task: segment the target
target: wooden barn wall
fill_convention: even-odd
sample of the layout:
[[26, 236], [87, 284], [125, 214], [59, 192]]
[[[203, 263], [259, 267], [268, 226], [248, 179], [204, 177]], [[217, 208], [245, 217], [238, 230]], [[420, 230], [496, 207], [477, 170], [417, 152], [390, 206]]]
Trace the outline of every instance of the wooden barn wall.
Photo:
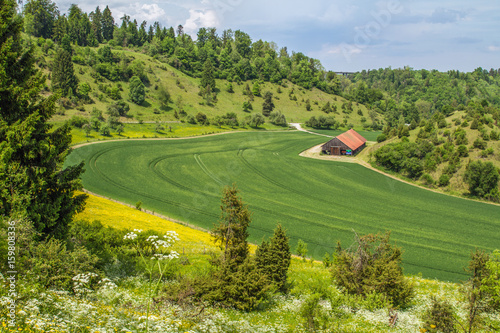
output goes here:
[[341, 147], [342, 151], [343, 150], [351, 149], [337, 138], [335, 138], [326, 143], [322, 146], [322, 150], [326, 152], [330, 152], [331, 151], [331, 147]]

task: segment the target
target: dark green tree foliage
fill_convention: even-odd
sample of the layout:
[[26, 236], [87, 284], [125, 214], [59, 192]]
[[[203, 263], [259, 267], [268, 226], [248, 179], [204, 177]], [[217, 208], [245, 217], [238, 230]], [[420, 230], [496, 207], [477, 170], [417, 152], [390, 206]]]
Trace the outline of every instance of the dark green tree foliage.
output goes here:
[[272, 100], [273, 96], [273, 94], [269, 91], [267, 91], [264, 96], [264, 101], [262, 107], [262, 114], [267, 117], [270, 115], [273, 110], [275, 106]]
[[102, 14], [101, 24], [102, 28], [102, 35], [104, 40], [108, 41], [112, 39], [113, 37], [114, 29], [115, 27], [114, 22], [115, 24], [114, 19], [110, 10], [108, 6], [106, 6], [106, 7]]
[[289, 243], [289, 239], [286, 235], [286, 233], [281, 224], [278, 224], [270, 241], [270, 242], [263, 241], [256, 251], [256, 259], [257, 266], [280, 291], [286, 291], [287, 274], [291, 261], [291, 255]]
[[102, 43], [103, 39], [102, 23], [103, 17], [103, 16], [98, 5], [93, 13], [92, 11], [89, 16], [91, 21], [91, 27], [94, 34], [98, 42], [98, 43]]
[[21, 36], [22, 20], [16, 13], [16, 5], [14, 1], [0, 0], [0, 164], [0, 216], [25, 217], [30, 220], [36, 230], [43, 237], [52, 236], [60, 239], [65, 236], [68, 224], [76, 212], [83, 208], [85, 195], [74, 195], [75, 191], [82, 188], [79, 178], [84, 164], [63, 168], [63, 162], [68, 153], [71, 141], [70, 126], [66, 125], [53, 130], [47, 122], [55, 112], [54, 105], [57, 95], [45, 99], [41, 97], [40, 92], [44, 83], [44, 79], [34, 66], [33, 48], [24, 48]]
[[241, 199], [238, 195], [238, 190], [235, 184], [230, 187], [225, 187], [223, 191], [223, 197], [221, 201], [221, 216], [218, 225], [215, 226], [211, 233], [216, 243], [223, 251], [223, 262], [232, 261], [237, 264], [241, 264], [248, 255], [248, 243], [246, 239], [248, 238], [248, 233], [247, 229], [251, 221], [251, 215]]
[[332, 275], [337, 284], [351, 294], [363, 295], [367, 295], [374, 292], [384, 295], [395, 306], [403, 306], [407, 304], [413, 296], [413, 288], [405, 277], [401, 266], [402, 256], [402, 250], [394, 246], [389, 243], [390, 233], [383, 235], [366, 235], [360, 237], [356, 236], [356, 241], [349, 249], [342, 249], [339, 242], [336, 252], [335, 263], [332, 269]]
[[52, 71], [52, 91], [59, 93], [63, 96], [71, 96], [77, 92], [78, 84], [78, 80], [74, 72], [72, 57], [72, 50], [69, 41], [69, 37], [65, 36], [61, 42], [61, 46], [57, 51], [54, 60]]
[[28, 24], [27, 31], [32, 34], [36, 37], [50, 38], [52, 37], [55, 21], [59, 14], [56, 4], [49, 0], [30, 0], [26, 2], [23, 10], [25, 18], [28, 19]]
[[214, 77], [214, 70], [213, 65], [210, 59], [207, 59], [204, 64], [203, 69], [202, 76], [200, 82], [200, 88], [202, 89], [206, 89], [208, 85], [211, 89], [211, 91], [215, 91], [216, 85]]
[[500, 176], [499, 171], [491, 162], [471, 161], [467, 167], [464, 176], [464, 180], [469, 186], [469, 191], [471, 195], [492, 200], [499, 200], [499, 193], [498, 184]]
[[144, 102], [145, 98], [145, 87], [139, 77], [135, 76], [134, 76], [130, 79], [129, 88], [129, 96], [132, 101], [136, 104], [140, 105]]
[[213, 261], [217, 268], [207, 277], [203, 277], [198, 283], [198, 296], [208, 301], [234, 307], [244, 311], [254, 310], [265, 298], [270, 287], [269, 281], [266, 275], [261, 272], [253, 258], [249, 257], [249, 251], [247, 239], [248, 235], [247, 229], [250, 222], [250, 213], [238, 195], [238, 189], [234, 186], [224, 188], [221, 203], [221, 217], [218, 224], [214, 226], [211, 233], [216, 243], [223, 251], [221, 257]]

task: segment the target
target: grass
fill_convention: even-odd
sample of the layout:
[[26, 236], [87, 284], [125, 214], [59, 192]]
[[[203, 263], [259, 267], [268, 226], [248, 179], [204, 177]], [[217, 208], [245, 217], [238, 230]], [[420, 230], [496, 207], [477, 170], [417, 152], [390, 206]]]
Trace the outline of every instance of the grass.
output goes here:
[[208, 229], [218, 220], [222, 187], [235, 182], [241, 191], [241, 195], [253, 213], [253, 221], [250, 226], [250, 242], [257, 243], [271, 235], [276, 224], [280, 223], [288, 230], [293, 250], [300, 238], [309, 245], [309, 255], [320, 260], [326, 252], [332, 253], [339, 239], [345, 247], [352, 243], [354, 232], [361, 234], [392, 231], [391, 239], [405, 250], [404, 259], [405, 272], [413, 274], [422, 273], [423, 277], [454, 281], [465, 279], [463, 268], [467, 262], [470, 251], [477, 247], [490, 251], [497, 248], [500, 235], [499, 207], [439, 194], [417, 188], [386, 177], [356, 164], [308, 159], [298, 156], [299, 152], [327, 140], [322, 137], [296, 132], [246, 132], [185, 140], [127, 141], [103, 143], [78, 148], [67, 159], [69, 165], [85, 159], [87, 172], [83, 175], [83, 184], [88, 190], [132, 204], [142, 200], [144, 208]]

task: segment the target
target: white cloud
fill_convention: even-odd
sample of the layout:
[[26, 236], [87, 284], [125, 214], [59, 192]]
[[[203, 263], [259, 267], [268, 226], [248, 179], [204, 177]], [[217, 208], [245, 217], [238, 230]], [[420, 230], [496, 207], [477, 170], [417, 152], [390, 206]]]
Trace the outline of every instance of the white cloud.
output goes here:
[[500, 51], [500, 47], [498, 46], [490, 45], [488, 48], [488, 50], [492, 52], [496, 52]]
[[143, 4], [137, 12], [137, 15], [142, 17], [145, 21], [152, 22], [157, 21], [164, 17], [165, 15], [165, 11], [156, 4]]
[[191, 9], [189, 12], [190, 16], [185, 22], [183, 26], [187, 33], [196, 33], [200, 27], [218, 27], [220, 23], [217, 13], [213, 10], [198, 10]]

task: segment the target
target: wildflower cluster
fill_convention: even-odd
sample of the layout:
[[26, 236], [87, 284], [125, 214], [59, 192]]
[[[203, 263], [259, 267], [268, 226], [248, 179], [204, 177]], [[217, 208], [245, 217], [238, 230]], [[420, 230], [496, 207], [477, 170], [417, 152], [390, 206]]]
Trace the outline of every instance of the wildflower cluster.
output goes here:
[[98, 275], [94, 273], [90, 272], [79, 274], [72, 278], [73, 282], [73, 290], [77, 296], [83, 296], [92, 292], [91, 285], [93, 281], [93, 279], [97, 277]]

